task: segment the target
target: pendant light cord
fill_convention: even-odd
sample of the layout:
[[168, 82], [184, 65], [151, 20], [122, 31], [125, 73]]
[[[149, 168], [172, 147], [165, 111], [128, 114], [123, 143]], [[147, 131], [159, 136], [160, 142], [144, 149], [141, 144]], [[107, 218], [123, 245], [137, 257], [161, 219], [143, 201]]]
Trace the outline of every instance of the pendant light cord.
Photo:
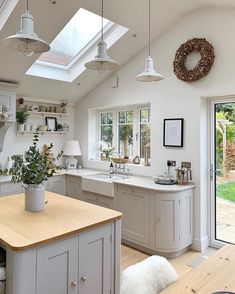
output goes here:
[[29, 5], [28, 0], [27, 0], [26, 5], [26, 10], [29, 11]]
[[151, 9], [150, 4], [150, 0], [149, 1], [149, 56], [151, 56], [150, 53], [151, 55], [150, 49], [150, 47], [151, 33], [150, 29], [151, 25], [151, 11], [150, 13]]
[[103, 19], [104, 15], [103, 17], [103, 11], [104, 9], [103, 4], [103, 0], [102, 1], [102, 18], [101, 23], [102, 27], [101, 32], [101, 40], [103, 40], [103, 21], [104, 23]]

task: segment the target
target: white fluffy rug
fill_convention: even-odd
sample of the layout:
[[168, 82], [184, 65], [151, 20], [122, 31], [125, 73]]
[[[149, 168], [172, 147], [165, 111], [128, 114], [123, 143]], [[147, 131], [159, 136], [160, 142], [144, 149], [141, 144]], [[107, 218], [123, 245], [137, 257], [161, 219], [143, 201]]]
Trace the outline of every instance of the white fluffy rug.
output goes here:
[[120, 294], [157, 294], [167, 286], [177, 280], [178, 276], [175, 270], [169, 262], [164, 257], [156, 256], [152, 256], [138, 263], [127, 268], [122, 272], [121, 281], [121, 289]]

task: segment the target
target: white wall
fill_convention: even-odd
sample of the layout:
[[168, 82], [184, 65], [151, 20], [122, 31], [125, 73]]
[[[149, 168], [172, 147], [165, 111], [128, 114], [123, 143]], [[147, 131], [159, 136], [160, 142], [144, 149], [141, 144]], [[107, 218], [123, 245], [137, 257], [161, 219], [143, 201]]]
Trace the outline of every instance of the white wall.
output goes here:
[[[81, 143], [83, 154], [84, 165], [88, 167], [94, 167], [94, 163], [87, 161], [88, 125], [88, 108], [105, 107], [150, 102], [152, 111], [151, 121], [152, 129], [152, 166], [145, 169], [144, 174], [155, 175], [161, 174], [165, 169], [167, 159], [177, 160], [177, 165], [182, 161], [192, 161], [193, 179], [196, 185], [195, 198], [195, 238], [194, 247], [199, 248], [205, 245], [208, 237], [207, 210], [206, 204], [208, 195], [207, 184], [208, 173], [206, 160], [207, 140], [208, 136], [206, 132], [205, 117], [201, 112], [205, 114], [207, 103], [200, 97], [235, 94], [235, 60], [234, 56], [235, 48], [235, 8], [206, 8], [186, 16], [152, 44], [152, 55], [154, 59], [156, 69], [166, 78], [162, 81], [154, 83], [144, 83], [136, 82], [134, 78], [143, 70], [143, 64], [147, 54], [146, 49], [113, 74], [119, 77], [119, 87], [115, 89], [110, 88], [109, 78], [80, 101], [77, 106], [77, 117], [78, 121], [76, 135]], [[213, 44], [216, 56], [214, 64], [208, 76], [200, 81], [190, 84], [178, 80], [174, 74], [172, 65], [176, 49], [184, 42], [193, 37], [203, 37]], [[163, 131], [163, 119], [181, 117], [185, 118], [184, 143], [184, 148], [165, 148], [162, 143]]]
[[[8, 130], [5, 137], [4, 143], [3, 150], [0, 154], [0, 168], [5, 168], [6, 166], [7, 157], [16, 154], [21, 154], [25, 155], [25, 152], [32, 143], [33, 134], [29, 135], [19, 136], [16, 135], [17, 124], [13, 124]], [[54, 146], [52, 151], [55, 156], [62, 150], [65, 140], [69, 139], [74, 137], [74, 107], [68, 106], [67, 109], [70, 116], [66, 117], [58, 118], [58, 122], [66, 122], [70, 128], [68, 134], [64, 135], [54, 134], [39, 135], [39, 141], [38, 146], [42, 151], [44, 143], [48, 145], [52, 142]], [[41, 125], [45, 124], [45, 118], [38, 118], [34, 119], [30, 117], [28, 121], [29, 124], [34, 124]], [[46, 103], [49, 103], [48, 99]], [[58, 162], [59, 165], [62, 162]], [[50, 116], [50, 113], [47, 114]]]

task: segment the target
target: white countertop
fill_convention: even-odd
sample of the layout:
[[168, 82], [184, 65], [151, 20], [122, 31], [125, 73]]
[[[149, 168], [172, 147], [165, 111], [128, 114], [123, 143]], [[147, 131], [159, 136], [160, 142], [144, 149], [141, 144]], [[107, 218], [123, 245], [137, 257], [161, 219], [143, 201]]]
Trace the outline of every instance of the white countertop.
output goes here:
[[[182, 185], [184, 186], [176, 185], [163, 185], [155, 184], [152, 177], [148, 177], [131, 175], [127, 177], [119, 179], [113, 179], [113, 183], [116, 184], [120, 184], [138, 187], [153, 190], [165, 192], [174, 192], [181, 191], [194, 188], [195, 186], [191, 184], [189, 185]], [[62, 175], [68, 175], [80, 177], [86, 177], [88, 176], [102, 173], [102, 174], [106, 173], [107, 175], [107, 172], [100, 170], [82, 168], [84, 169], [68, 170], [62, 170], [56, 173], [55, 176]], [[0, 176], [0, 184], [3, 183], [8, 183], [11, 181], [10, 180], [9, 176]], [[103, 179], [103, 180], [99, 179], [99, 181], [103, 181], [105, 182], [108, 180]]]
[[195, 187], [196, 186], [192, 184], [186, 185], [164, 185], [156, 184], [151, 177], [131, 176], [128, 178], [112, 181], [116, 184], [122, 184], [136, 187], [165, 192], [174, 192], [186, 190], [191, 189]]
[[[152, 177], [148, 177], [131, 175], [127, 177], [122, 179], [114, 179], [113, 182], [115, 184], [122, 184], [132, 186], [159, 191], [168, 192], [181, 191], [191, 189], [196, 187], [192, 184], [188, 185], [165, 185], [155, 184]], [[84, 167], [84, 169], [65, 171], [64, 174], [82, 177], [86, 177], [88, 176], [102, 173], [102, 174], [106, 173], [107, 175], [107, 172], [101, 170], [89, 169], [85, 169]], [[96, 179], [99, 181], [110, 182], [110, 180], [100, 179]]]

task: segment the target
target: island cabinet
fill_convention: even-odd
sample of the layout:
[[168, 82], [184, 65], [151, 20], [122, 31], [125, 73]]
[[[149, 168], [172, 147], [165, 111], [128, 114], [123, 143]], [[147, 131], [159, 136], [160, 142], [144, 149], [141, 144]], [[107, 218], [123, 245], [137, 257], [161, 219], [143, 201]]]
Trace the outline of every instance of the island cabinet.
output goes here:
[[183, 252], [186, 248], [192, 244], [193, 238], [193, 187], [184, 188], [177, 187], [171, 190], [161, 190], [157, 191], [121, 184], [115, 184], [115, 209], [123, 213], [122, 224], [122, 239], [124, 243], [146, 251], [150, 253], [159, 253], [168, 256], [176, 256]]
[[76, 199], [83, 200], [82, 193], [82, 177], [67, 175], [66, 176], [66, 196], [68, 196]]
[[[11, 207], [0, 212], [0, 217], [5, 220], [0, 224], [0, 246], [6, 250], [7, 294], [119, 294], [120, 272], [120, 246], [121, 240], [120, 223], [121, 213], [52, 193], [47, 192], [48, 207], [43, 212], [31, 213], [23, 211], [23, 195], [4, 197], [0, 199], [0, 204], [2, 208]], [[18, 218], [18, 222], [11, 222], [11, 214]]]
[[62, 241], [40, 248], [36, 252], [36, 268], [36, 294], [50, 294], [54, 293], [59, 294], [72, 293], [87, 294], [85, 293], [108, 294], [113, 293], [112, 282], [112, 275], [110, 271], [112, 267], [112, 256], [113, 246], [111, 237], [112, 235], [112, 225], [107, 225], [98, 229], [83, 233], [77, 237]]

